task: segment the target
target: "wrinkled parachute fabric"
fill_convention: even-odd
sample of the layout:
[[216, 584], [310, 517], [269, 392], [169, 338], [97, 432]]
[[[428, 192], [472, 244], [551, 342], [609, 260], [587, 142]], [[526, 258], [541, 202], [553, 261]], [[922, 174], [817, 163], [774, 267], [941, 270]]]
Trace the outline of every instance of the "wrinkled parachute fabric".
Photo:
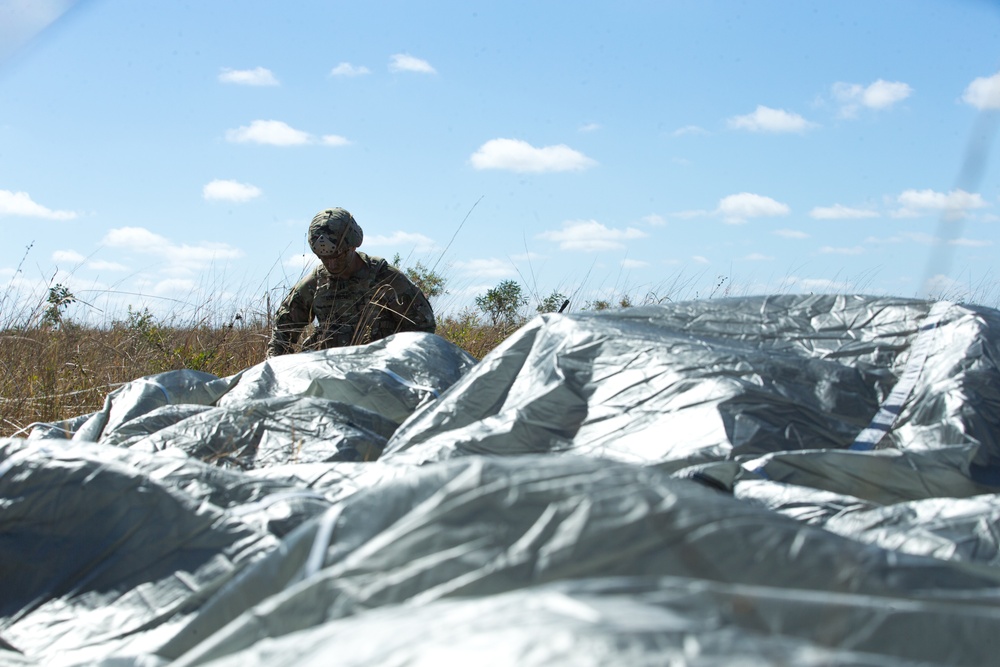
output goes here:
[[152, 452], [177, 448], [200, 460], [248, 469], [281, 463], [323, 461], [371, 461], [378, 458], [391, 434], [412, 412], [436, 398], [476, 363], [471, 356], [436, 336], [406, 332], [366, 346], [338, 348], [273, 358], [227, 379], [192, 370], [168, 372], [130, 382], [109, 395], [102, 410], [80, 419], [35, 428], [30, 439], [63, 437]]
[[27, 438], [0, 439], [0, 665], [308, 665], [312, 664], [653, 665], [781, 664], [812, 665], [983, 665], [1000, 653], [1000, 314], [989, 308], [896, 298], [785, 295], [690, 302], [612, 312], [539, 316], [479, 362], [438, 336], [402, 333], [369, 345], [278, 357], [228, 378], [182, 370], [135, 380], [109, 394], [102, 411], [37, 427]]

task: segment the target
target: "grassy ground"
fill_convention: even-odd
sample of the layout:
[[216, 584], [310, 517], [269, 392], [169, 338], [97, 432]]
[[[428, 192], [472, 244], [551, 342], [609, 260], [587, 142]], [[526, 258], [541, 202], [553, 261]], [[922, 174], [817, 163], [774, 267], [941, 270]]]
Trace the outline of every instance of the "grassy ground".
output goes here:
[[[32, 423], [57, 421], [100, 409], [107, 394], [119, 385], [140, 377], [182, 368], [199, 370], [225, 377], [264, 360], [270, 328], [266, 321], [249, 322], [239, 321], [220, 327], [198, 326], [168, 326], [157, 324], [149, 315], [130, 313], [130, 317], [109, 327], [83, 327], [66, 321], [60, 324], [0, 329], [0, 436], [25, 434]], [[496, 346], [510, 333], [509, 329], [480, 324], [473, 317], [445, 318], [440, 322], [438, 332], [479, 359]]]
[[[83, 326], [63, 317], [77, 297], [59, 284], [50, 287], [47, 297], [30, 309], [0, 316], [0, 437], [26, 434], [33, 423], [57, 421], [99, 410], [107, 394], [122, 384], [141, 377], [184, 368], [204, 371], [225, 378], [264, 360], [271, 327], [272, 303], [268, 300], [240, 310], [241, 315], [222, 316], [210, 303], [196, 311], [203, 314], [159, 321], [145, 309], [137, 312], [130, 307], [124, 317], [110, 319], [110, 324]], [[505, 295], [499, 291], [506, 283], [476, 300], [483, 312], [466, 311], [438, 318], [438, 334], [480, 359], [507, 338], [529, 316], [558, 309], [565, 298], [555, 292], [531, 309], [518, 287], [517, 294]], [[664, 296], [648, 295], [642, 299], [621, 296], [605, 301], [586, 302], [581, 310], [601, 310], [668, 301], [686, 285], [672, 284]], [[722, 276], [710, 292], [693, 294], [694, 298], [730, 296], [728, 280]], [[1000, 300], [994, 290], [978, 299], [952, 299], [996, 307]], [[0, 312], [10, 308], [10, 294], [0, 294]]]

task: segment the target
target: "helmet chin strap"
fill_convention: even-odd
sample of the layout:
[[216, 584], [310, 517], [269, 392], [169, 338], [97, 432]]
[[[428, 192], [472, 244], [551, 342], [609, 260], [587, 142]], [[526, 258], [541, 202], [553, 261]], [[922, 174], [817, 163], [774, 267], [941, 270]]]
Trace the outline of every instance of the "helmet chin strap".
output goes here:
[[348, 223], [345, 223], [336, 244], [334, 252], [338, 252], [345, 239], [347, 233], [350, 226]]

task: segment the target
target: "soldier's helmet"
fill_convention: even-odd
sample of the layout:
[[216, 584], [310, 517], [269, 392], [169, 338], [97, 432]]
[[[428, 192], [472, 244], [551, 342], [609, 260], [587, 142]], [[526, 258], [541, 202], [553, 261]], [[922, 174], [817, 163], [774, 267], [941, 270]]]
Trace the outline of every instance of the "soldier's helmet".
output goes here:
[[343, 208], [334, 208], [324, 210], [314, 216], [310, 224], [308, 234], [308, 242], [314, 253], [320, 256], [327, 256], [336, 254], [347, 247], [356, 248], [362, 244], [363, 238], [363, 231], [351, 214]]

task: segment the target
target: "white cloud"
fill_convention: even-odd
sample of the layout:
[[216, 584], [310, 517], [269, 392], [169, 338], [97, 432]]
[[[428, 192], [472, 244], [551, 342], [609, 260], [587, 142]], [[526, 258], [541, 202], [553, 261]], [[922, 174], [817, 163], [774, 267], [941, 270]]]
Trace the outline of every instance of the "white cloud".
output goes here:
[[819, 252], [825, 254], [856, 255], [864, 254], [865, 250], [862, 246], [848, 247], [839, 247], [825, 246], [820, 248]]
[[662, 226], [667, 224], [667, 220], [661, 216], [657, 214], [650, 214], [642, 218], [643, 221], [652, 226]]
[[192, 279], [170, 278], [156, 283], [151, 290], [153, 294], [159, 296], [186, 296], [191, 294], [197, 292], [197, 285]]
[[156, 248], [167, 246], [171, 243], [164, 237], [154, 233], [144, 228], [136, 227], [124, 227], [110, 230], [105, 236], [101, 243], [114, 247], [145, 252], [155, 252]]
[[639, 260], [630, 259], [626, 259], [621, 262], [622, 268], [627, 270], [644, 268], [648, 266], [648, 262], [643, 261]]
[[308, 132], [296, 129], [281, 121], [273, 120], [255, 120], [249, 125], [226, 131], [226, 140], [233, 143], [252, 143], [277, 146], [297, 146], [313, 144], [318, 144], [334, 147], [346, 145], [352, 143], [347, 139], [338, 135], [325, 135], [318, 138]]
[[681, 219], [693, 219], [710, 215], [710, 211], [700, 210], [686, 210], [673, 213], [670, 214], [671, 217]]
[[1000, 72], [989, 77], [980, 77], [973, 80], [967, 87], [962, 97], [963, 101], [981, 110], [1000, 110]]
[[559, 145], [537, 148], [521, 140], [498, 138], [486, 142], [471, 156], [470, 160], [473, 167], [480, 170], [489, 169], [499, 169], [517, 172], [530, 172], [537, 173], [546, 172], [579, 171], [597, 165], [596, 161], [565, 145]]
[[511, 259], [515, 261], [531, 261], [538, 260], [547, 259], [547, 255], [544, 255], [533, 251], [529, 251], [521, 254], [512, 255]]
[[596, 131], [601, 129], [601, 125], [597, 123], [587, 123], [579, 127], [579, 132], [588, 133]]
[[257, 86], [276, 86], [280, 83], [269, 69], [261, 67], [247, 70], [236, 70], [228, 68], [223, 68], [218, 77], [219, 82], [242, 85]]
[[462, 274], [484, 278], [494, 279], [512, 277], [516, 275], [516, 270], [508, 260], [493, 258], [487, 259], [476, 259], [465, 261], [458, 261], [453, 264], [453, 268], [457, 270]]
[[366, 236], [363, 242], [366, 247], [386, 247], [412, 249], [417, 252], [429, 252], [439, 249], [439, 246], [430, 238], [422, 234], [399, 231], [396, 231], [389, 235], [384, 235]]
[[118, 272], [127, 271], [128, 267], [120, 263], [102, 260], [97, 260], [88, 263], [86, 268], [97, 271], [113, 271]]
[[880, 238], [878, 237], [867, 237], [864, 243], [875, 244], [897, 244], [909, 242], [918, 243], [924, 245], [938, 245], [942, 242], [937, 236], [923, 232], [902, 232], [893, 236]]
[[148, 255], [160, 258], [167, 264], [166, 272], [186, 274], [205, 268], [214, 262], [241, 258], [244, 251], [223, 243], [204, 242], [196, 245], [177, 244], [160, 235], [140, 227], [124, 227], [110, 230], [102, 240], [102, 244], [122, 251]]
[[919, 190], [911, 189], [903, 192], [896, 199], [901, 207], [892, 212], [893, 217], [902, 218], [917, 217], [936, 214], [944, 214], [946, 218], [951, 220], [963, 218], [968, 210], [984, 208], [990, 205], [977, 193], [970, 193], [958, 188], [947, 193], [938, 192], [930, 189]]
[[958, 246], [974, 248], [993, 246], [994, 242], [991, 240], [982, 240], [963, 238], [958, 238], [949, 241], [949, 244]]
[[242, 126], [234, 130], [227, 130], [226, 135], [227, 140], [234, 143], [254, 143], [281, 146], [303, 145], [311, 142], [311, 135], [303, 131], [294, 129], [282, 121], [270, 120], [255, 120], [248, 126]]
[[799, 230], [785, 229], [781, 229], [771, 232], [775, 235], [791, 239], [803, 239], [810, 238], [808, 234]]
[[745, 129], [751, 131], [771, 132], [775, 133], [792, 132], [802, 132], [816, 125], [806, 120], [800, 115], [779, 109], [773, 109], [765, 106], [759, 105], [753, 113], [747, 115], [731, 117], [728, 121], [729, 127], [733, 129]]
[[618, 229], [610, 228], [594, 220], [575, 220], [564, 222], [561, 229], [542, 232], [537, 237], [559, 243], [560, 249], [565, 250], [589, 252], [620, 249], [625, 247], [624, 241], [648, 237], [645, 232], [635, 228]]
[[431, 74], [436, 73], [436, 70], [426, 61], [407, 54], [395, 54], [391, 56], [389, 67], [390, 71], [397, 72], [411, 72]]
[[347, 62], [341, 62], [331, 70], [330, 75], [335, 76], [352, 77], [366, 75], [370, 73], [370, 70], [364, 66], [355, 66]]
[[337, 135], [325, 135], [321, 138], [320, 143], [326, 146], [337, 147], [349, 145], [351, 142], [343, 136]]
[[875, 109], [885, 109], [910, 96], [913, 91], [912, 87], [902, 82], [890, 82], [880, 79], [866, 87], [861, 96], [861, 101], [864, 106]]
[[84, 261], [85, 257], [81, 254], [72, 250], [58, 250], [53, 253], [51, 258], [53, 262], [57, 263], [78, 264]]
[[731, 224], [743, 223], [750, 218], [782, 216], [787, 215], [790, 211], [790, 207], [769, 197], [751, 193], [745, 192], [727, 196], [720, 200], [716, 212], [722, 215], [725, 222]]
[[697, 125], [686, 125], [675, 130], [671, 133], [673, 137], [678, 137], [686, 135], [706, 135], [710, 133], [707, 130]]
[[742, 259], [746, 261], [773, 261], [775, 257], [765, 255], [761, 253], [752, 253], [742, 258]]
[[243, 251], [224, 243], [204, 242], [196, 246], [186, 244], [172, 245], [158, 252], [168, 257], [170, 261], [182, 267], [187, 264], [202, 266], [218, 260], [237, 259], [244, 255]]
[[902, 82], [891, 82], [880, 79], [867, 86], [839, 82], [833, 85], [833, 96], [841, 105], [841, 115], [850, 118], [855, 117], [860, 107], [879, 110], [886, 109], [905, 99], [911, 95], [913, 91], [912, 87]]
[[899, 243], [904, 240], [898, 236], [882, 238], [869, 236], [865, 239], [865, 243], [873, 244], [890, 243]]
[[249, 184], [242, 183], [232, 180], [223, 180], [217, 179], [210, 182], [203, 187], [203, 197], [207, 200], [218, 200], [236, 202], [245, 202], [260, 196], [262, 191], [257, 187]]
[[285, 268], [297, 272], [301, 272], [307, 268], [311, 268], [317, 261], [316, 256], [311, 253], [306, 254], [296, 254], [284, 260], [282, 264]]
[[6, 190], [0, 190], [0, 216], [24, 217], [39, 218], [53, 220], [69, 220], [77, 218], [77, 213], [70, 211], [52, 210], [33, 201], [27, 192], [14, 192]]
[[722, 216], [724, 221], [728, 224], [742, 224], [751, 218], [781, 216], [787, 215], [790, 211], [790, 207], [769, 197], [747, 192], [725, 196], [720, 200], [716, 209], [712, 211], [702, 210], [689, 210], [671, 213], [670, 217], [682, 219], [691, 219], [709, 216]]
[[840, 204], [836, 204], [831, 207], [815, 207], [810, 211], [809, 216], [815, 219], [858, 219], [880, 217], [877, 212], [866, 209], [853, 208], [844, 206]]
[[691, 258], [695, 263], [706, 264], [711, 263], [705, 256], [696, 255]]

